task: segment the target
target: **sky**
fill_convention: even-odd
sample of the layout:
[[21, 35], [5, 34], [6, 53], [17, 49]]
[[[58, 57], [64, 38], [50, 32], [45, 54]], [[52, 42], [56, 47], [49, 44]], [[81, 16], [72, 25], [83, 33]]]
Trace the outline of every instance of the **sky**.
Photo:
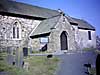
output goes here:
[[47, 8], [56, 10], [61, 9], [65, 14], [70, 16], [73, 17], [86, 20], [88, 22], [97, 29], [96, 30], [97, 35], [100, 35], [99, 28], [100, 30], [100, 24], [99, 26], [100, 22], [100, 0], [16, 0], [17, 2], [21, 2], [29, 4], [38, 6]]

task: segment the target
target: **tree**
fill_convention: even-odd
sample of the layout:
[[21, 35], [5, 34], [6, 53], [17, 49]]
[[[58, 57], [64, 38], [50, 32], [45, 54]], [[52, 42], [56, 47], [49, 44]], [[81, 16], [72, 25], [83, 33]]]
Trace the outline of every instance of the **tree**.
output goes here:
[[100, 50], [100, 36], [96, 36], [96, 48]]

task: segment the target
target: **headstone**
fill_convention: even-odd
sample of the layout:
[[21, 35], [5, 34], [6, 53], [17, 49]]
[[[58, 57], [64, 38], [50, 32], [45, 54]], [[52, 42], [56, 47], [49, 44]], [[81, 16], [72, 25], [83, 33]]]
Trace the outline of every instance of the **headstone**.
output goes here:
[[28, 56], [28, 48], [24, 47], [23, 50], [23, 56]]
[[19, 55], [18, 52], [18, 48], [16, 48], [16, 52], [15, 57], [16, 66], [18, 66], [18, 59]]
[[15, 65], [15, 61], [13, 61], [12, 64]]
[[29, 70], [29, 63], [28, 62], [24, 62], [24, 64], [23, 68], [27, 71]]
[[23, 67], [23, 54], [24, 53], [20, 52], [20, 57], [19, 62], [20, 60], [19, 65], [21, 67]]
[[32, 52], [32, 47], [29, 48], [30, 52], [31, 54]]
[[15, 60], [16, 62], [16, 66], [21, 67], [22, 67], [23, 59], [23, 51], [20, 51], [18, 47], [16, 50]]
[[12, 53], [12, 48], [11, 47], [7, 47], [7, 53], [10, 54]]

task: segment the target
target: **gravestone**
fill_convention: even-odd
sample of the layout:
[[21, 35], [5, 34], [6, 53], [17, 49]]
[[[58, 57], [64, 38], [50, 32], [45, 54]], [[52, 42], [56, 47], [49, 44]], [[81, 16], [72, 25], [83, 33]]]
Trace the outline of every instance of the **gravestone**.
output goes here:
[[21, 67], [22, 67], [23, 59], [23, 51], [20, 51], [18, 47], [16, 50], [15, 60], [16, 64], [16, 66]]
[[28, 49], [29, 48], [25, 47], [23, 49], [23, 56], [28, 56]]
[[30, 53], [32, 53], [32, 47], [29, 48]]
[[29, 70], [29, 63], [28, 62], [24, 62], [24, 64], [23, 68], [27, 71]]
[[10, 54], [12, 53], [12, 48], [11, 47], [7, 47], [7, 53]]

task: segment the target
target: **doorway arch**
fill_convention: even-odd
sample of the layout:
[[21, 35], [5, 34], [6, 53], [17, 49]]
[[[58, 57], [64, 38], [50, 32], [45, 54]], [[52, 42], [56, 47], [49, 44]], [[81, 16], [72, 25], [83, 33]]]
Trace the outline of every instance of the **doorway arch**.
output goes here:
[[63, 31], [60, 36], [61, 49], [62, 50], [68, 50], [68, 46], [67, 37], [67, 32], [65, 31]]

